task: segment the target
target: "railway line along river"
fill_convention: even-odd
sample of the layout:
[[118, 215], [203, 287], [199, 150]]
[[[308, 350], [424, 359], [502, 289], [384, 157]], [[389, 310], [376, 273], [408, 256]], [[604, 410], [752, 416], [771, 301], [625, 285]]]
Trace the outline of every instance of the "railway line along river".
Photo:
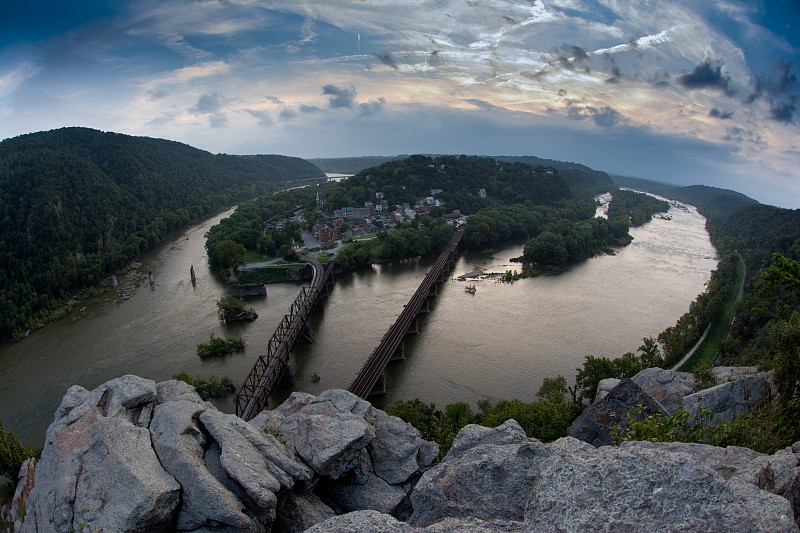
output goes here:
[[[613, 256], [599, 256], [574, 266], [565, 273], [502, 284], [492, 279], [457, 281], [458, 275], [478, 269], [500, 272], [520, 267], [509, 259], [522, 254], [522, 243], [503, 243], [492, 251], [460, 253], [437, 297], [431, 300], [431, 313], [420, 318], [420, 334], [405, 339], [406, 360], [387, 367], [387, 395], [375, 401], [378, 405], [417, 398], [440, 407], [459, 400], [474, 403], [483, 398], [531, 400], [545, 377], [563, 374], [571, 383], [586, 354], [614, 357], [639, 348], [643, 337], [655, 336], [682, 316], [707, 281], [718, 260], [701, 217], [693, 207], [671, 208], [669, 215], [632, 230], [634, 242]], [[299, 292], [301, 282], [268, 285], [268, 295], [249, 300], [260, 316], [256, 321], [225, 325], [218, 320], [216, 301], [230, 290], [208, 269], [203, 234], [226, 213], [199, 224], [174, 237], [142, 257], [139, 272], [153, 272], [153, 285], [144, 280], [128, 300], [90, 303], [75, 315], [37, 330], [21, 342], [0, 344], [0, 418], [5, 428], [14, 431], [25, 441], [40, 443], [63, 394], [73, 383], [91, 389], [111, 378], [130, 373], [160, 381], [182, 371], [194, 377], [229, 376], [238, 387]], [[338, 275], [323, 313], [314, 314], [309, 323], [316, 342], [298, 346], [290, 360], [297, 384], [280, 390], [273, 401], [280, 401], [296, 389], [316, 394], [328, 388], [347, 388], [422, 279], [434, 258], [418, 258]], [[200, 360], [195, 347], [211, 335], [243, 337], [246, 350], [219, 358]], [[223, 411], [233, 412], [233, 395], [215, 402]], [[197, 284], [191, 284], [189, 271], [193, 265]], [[466, 284], [477, 286], [474, 292], [464, 291]]]

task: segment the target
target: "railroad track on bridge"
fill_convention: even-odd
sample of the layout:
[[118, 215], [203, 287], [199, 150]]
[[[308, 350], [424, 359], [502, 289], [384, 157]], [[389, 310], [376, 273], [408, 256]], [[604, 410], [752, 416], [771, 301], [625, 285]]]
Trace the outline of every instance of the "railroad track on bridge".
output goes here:
[[322, 299], [334, 269], [334, 261], [330, 261], [324, 269], [320, 262], [310, 256], [303, 256], [313, 269], [311, 285], [303, 288], [278, 326], [267, 344], [267, 353], [258, 357], [245, 380], [236, 392], [235, 405], [236, 415], [246, 420], [251, 420], [267, 406], [269, 397], [280, 382], [288, 368], [290, 354], [297, 342], [305, 338], [308, 339], [307, 326], [310, 314], [322, 306]]
[[365, 400], [374, 390], [388, 363], [400, 346], [403, 338], [415, 323], [416, 317], [422, 310], [423, 305], [427, 306], [427, 300], [439, 282], [443, 281], [442, 276], [457, 252], [458, 245], [465, 232], [463, 225], [454, 232], [450, 240], [441, 253], [396, 321], [384, 335], [379, 344], [365, 363], [357, 376], [350, 386], [348, 390]]

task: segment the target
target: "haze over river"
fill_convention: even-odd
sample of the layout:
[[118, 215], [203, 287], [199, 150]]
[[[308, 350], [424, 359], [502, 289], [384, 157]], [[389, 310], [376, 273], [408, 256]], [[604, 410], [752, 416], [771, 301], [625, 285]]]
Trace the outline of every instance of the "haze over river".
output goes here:
[[[474, 403], [483, 398], [532, 400], [544, 378], [563, 374], [571, 384], [586, 355], [616, 357], [641, 346], [643, 337], [656, 336], [685, 313], [708, 279], [718, 260], [700, 215], [692, 208], [670, 208], [671, 220], [657, 219], [631, 231], [635, 241], [614, 256], [594, 257], [561, 274], [521, 280], [507, 285], [491, 279], [463, 282], [454, 278], [477, 268], [500, 273], [521, 266], [508, 260], [522, 254], [522, 243], [498, 245], [495, 252], [461, 252], [438, 296], [431, 300], [431, 313], [420, 318], [420, 334], [405, 337], [406, 360], [387, 367], [387, 395], [373, 402], [378, 405], [417, 398], [440, 407], [459, 400]], [[226, 213], [189, 229], [142, 257], [140, 272], [153, 272], [155, 284], [144, 282], [129, 300], [117, 303], [111, 300], [89, 304], [75, 322], [69, 317], [37, 331], [21, 342], [0, 344], [0, 421], [26, 441], [40, 443], [64, 392], [75, 383], [90, 390], [109, 379], [130, 373], [161, 381], [183, 370], [194, 377], [228, 376], [239, 386], [304, 283], [269, 284], [267, 297], [248, 299], [260, 316], [254, 323], [222, 324], [217, 317], [216, 300], [230, 292], [208, 268], [203, 234]], [[386, 330], [394, 322], [434, 259], [425, 257], [338, 275], [324, 312], [313, 315], [310, 324], [316, 343], [298, 346], [291, 360], [296, 386], [279, 390], [273, 405], [297, 389], [316, 394], [328, 388], [347, 388]], [[196, 354], [196, 344], [208, 341], [210, 334], [244, 338], [246, 351], [210, 360], [200, 360]], [[233, 412], [233, 395], [214, 403], [224, 411]], [[188, 272], [193, 264], [198, 279], [193, 287]], [[466, 283], [478, 287], [474, 294], [464, 292]], [[313, 372], [321, 378], [313, 384]]]

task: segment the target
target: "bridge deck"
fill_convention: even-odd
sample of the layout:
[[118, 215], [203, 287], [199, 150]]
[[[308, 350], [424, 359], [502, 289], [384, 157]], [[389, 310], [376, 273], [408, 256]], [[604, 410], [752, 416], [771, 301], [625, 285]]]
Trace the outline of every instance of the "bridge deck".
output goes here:
[[421, 309], [451, 258], [456, 252], [459, 243], [464, 234], [464, 228], [462, 225], [453, 235], [441, 253], [396, 321], [385, 334], [380, 343], [366, 362], [348, 390], [360, 397], [366, 399], [375, 386], [392, 356], [398, 348], [403, 338], [410, 328]]
[[303, 287], [300, 293], [290, 307], [289, 313], [285, 315], [268, 342], [266, 355], [259, 355], [249, 374], [236, 393], [235, 406], [237, 415], [246, 420], [250, 420], [265, 408], [270, 396], [288, 367], [290, 353], [305, 331], [310, 314], [314, 311], [321, 298], [321, 292], [328, 282], [333, 271], [334, 261], [329, 262], [325, 269], [315, 258], [304, 257], [314, 270], [310, 287]]

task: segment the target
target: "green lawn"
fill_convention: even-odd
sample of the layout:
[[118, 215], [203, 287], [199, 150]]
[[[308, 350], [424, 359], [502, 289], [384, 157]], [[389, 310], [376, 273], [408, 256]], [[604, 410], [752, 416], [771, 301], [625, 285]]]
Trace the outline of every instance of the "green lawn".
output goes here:
[[267, 261], [269, 258], [265, 257], [262, 253], [257, 250], [247, 250], [244, 259], [245, 263], [255, 263]]

